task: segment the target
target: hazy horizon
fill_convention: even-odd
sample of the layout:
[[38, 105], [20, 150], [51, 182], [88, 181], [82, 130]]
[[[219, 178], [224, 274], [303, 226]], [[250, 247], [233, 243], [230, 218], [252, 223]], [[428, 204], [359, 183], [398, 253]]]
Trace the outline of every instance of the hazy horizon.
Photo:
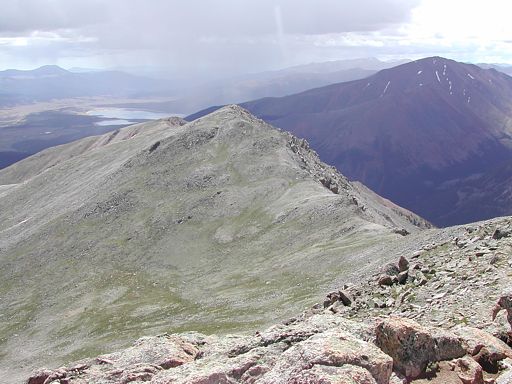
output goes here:
[[311, 63], [372, 57], [387, 61], [406, 59], [412, 60], [437, 55], [464, 62], [512, 64], [512, 28], [508, 27], [508, 16], [512, 7], [506, 0], [443, 2], [439, 0], [383, 0], [378, 2], [367, 0], [315, 0], [266, 0], [255, 2], [243, 2], [232, 0], [213, 0], [206, 5], [198, 0], [186, 2], [155, 0], [150, 2], [138, 0], [87, 1], [81, 0], [6, 0], [0, 18], [0, 69], [30, 69], [53, 64], [64, 68], [119, 69], [137, 68], [164, 73], [170, 77], [224, 77], [273, 70]]

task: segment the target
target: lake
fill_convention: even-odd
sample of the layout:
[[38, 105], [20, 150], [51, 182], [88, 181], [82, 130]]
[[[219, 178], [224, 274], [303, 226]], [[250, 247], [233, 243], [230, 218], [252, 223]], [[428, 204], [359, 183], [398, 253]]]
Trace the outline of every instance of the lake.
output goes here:
[[183, 114], [171, 113], [166, 113], [150, 111], [129, 109], [125, 108], [118, 108], [111, 107], [107, 108], [95, 108], [86, 112], [87, 115], [99, 117], [107, 119], [94, 123], [100, 126], [133, 124], [141, 121], [142, 120], [152, 120], [175, 116], [183, 117]]
[[129, 125], [172, 116], [184, 116], [176, 113], [164, 113], [144, 110], [112, 107], [113, 108], [92, 108], [84, 114], [60, 110], [47, 111], [30, 114], [20, 123], [0, 128], [0, 170], [22, 159], [49, 147], [63, 144], [89, 136], [104, 134]]

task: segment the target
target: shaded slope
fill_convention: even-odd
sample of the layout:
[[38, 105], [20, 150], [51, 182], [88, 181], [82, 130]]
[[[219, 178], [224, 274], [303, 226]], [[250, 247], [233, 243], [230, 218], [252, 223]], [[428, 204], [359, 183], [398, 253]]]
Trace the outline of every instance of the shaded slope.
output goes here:
[[460, 212], [469, 218], [506, 216], [510, 212], [512, 197], [512, 162], [509, 160], [484, 173], [474, 175], [465, 179], [455, 180], [441, 185], [439, 190], [448, 194], [455, 189], [457, 192], [456, 197], [453, 201], [453, 208], [445, 211], [444, 215], [448, 221], [454, 220], [454, 215]]
[[[378, 265], [379, 258], [360, 260], [360, 252], [387, 239], [400, 238], [394, 231], [404, 229], [412, 233], [429, 224], [394, 205], [384, 205], [371, 194], [362, 194], [334, 169], [321, 163], [305, 142], [273, 128], [237, 107], [227, 107], [204, 118], [182, 126], [181, 120], [164, 120], [123, 129], [112, 140], [111, 135], [86, 139], [47, 151], [0, 171], [0, 278], [1, 312], [6, 320], [0, 326], [1, 359], [0, 371], [8, 376], [42, 364], [56, 364], [125, 344], [142, 334], [185, 329], [220, 332], [250, 329], [303, 308], [335, 277], [347, 276], [366, 263]], [[48, 355], [57, 348], [60, 353]]]
[[[247, 109], [269, 122], [308, 139], [324, 161], [334, 165], [350, 178], [360, 180], [378, 193], [438, 224], [445, 225], [489, 218], [485, 212], [476, 217], [452, 209], [457, 197], [457, 190], [447, 190], [440, 185], [488, 172], [509, 159], [511, 155], [512, 105], [512, 78], [495, 70], [487, 70], [474, 66], [436, 57], [420, 60], [382, 71], [366, 79], [319, 88], [282, 98], [268, 98], [242, 104]], [[512, 201], [508, 201], [505, 213], [512, 214]], [[484, 199], [493, 198], [486, 195]]]
[[313, 69], [305, 68], [301, 71], [289, 68], [284, 70], [250, 74], [238, 77], [219, 80], [197, 86], [186, 86], [179, 90], [179, 98], [160, 104], [164, 110], [180, 111], [184, 113], [190, 113], [214, 105], [222, 105], [241, 102], [269, 96], [275, 97], [288, 95], [309, 89], [339, 82], [365, 78], [375, 73], [375, 70], [356, 68], [349, 68], [336, 71], [320, 71]]

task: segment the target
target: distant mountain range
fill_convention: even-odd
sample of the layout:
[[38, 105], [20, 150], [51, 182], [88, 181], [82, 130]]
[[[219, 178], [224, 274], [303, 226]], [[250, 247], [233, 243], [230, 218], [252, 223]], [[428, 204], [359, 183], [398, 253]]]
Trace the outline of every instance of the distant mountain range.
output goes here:
[[117, 71], [99, 71], [75, 73], [54, 65], [49, 65], [32, 70], [17, 70], [11, 69], [0, 72], [0, 106], [13, 105], [37, 101], [45, 101], [64, 98], [98, 96], [133, 97], [141, 97], [150, 95], [169, 94], [172, 89], [172, 83], [129, 74]]
[[483, 63], [477, 65], [479, 66], [486, 69], [494, 69], [498, 71], [502, 72], [508, 75], [512, 76], [512, 66], [507, 64], [490, 64]]
[[9, 106], [37, 101], [78, 97], [101, 96], [141, 98], [160, 96], [174, 96], [175, 101], [160, 105], [160, 109], [176, 111], [182, 113], [189, 113], [214, 104], [225, 104], [269, 96], [281, 96], [333, 83], [363, 78], [373, 74], [378, 70], [394, 66], [399, 62], [383, 62], [371, 57], [366, 59], [342, 60], [319, 63], [314, 63], [277, 70], [251, 74], [207, 82], [203, 81], [201, 85], [184, 84], [182, 80], [170, 80], [149, 77], [117, 70], [104, 70], [81, 68], [73, 68], [67, 70], [55, 65], [48, 65], [32, 70], [22, 70], [10, 69], [0, 72], [0, 106]]
[[[259, 117], [275, 125], [308, 139], [323, 160], [334, 165], [350, 178], [361, 181], [380, 194], [441, 226], [472, 221], [512, 213], [512, 200], [507, 197], [509, 186], [502, 178], [499, 170], [508, 171], [512, 155], [512, 78], [494, 69], [483, 69], [475, 65], [465, 64], [439, 57], [431, 57], [384, 70], [365, 79], [331, 85], [280, 98], [266, 98], [240, 104]], [[208, 111], [190, 116], [195, 118]]]
[[273, 71], [268, 71], [243, 75], [232, 78], [226, 78], [205, 83], [198, 86], [188, 86], [182, 87], [176, 100], [167, 104], [168, 110], [179, 110], [188, 113], [214, 105], [236, 103], [258, 98], [270, 96], [283, 96], [330, 84], [365, 78], [385, 68], [390, 68], [403, 62], [399, 61], [386, 62], [373, 58], [363, 58], [359, 59], [339, 60], [306, 64]]
[[[159, 80], [120, 71], [79, 68], [72, 68], [68, 71], [57, 66], [46, 66], [27, 71], [9, 70], [0, 72], [0, 107], [18, 108], [22, 105], [40, 101], [51, 102], [55, 99], [66, 99], [55, 106], [56, 112], [28, 115], [13, 125], [4, 123], [9, 129], [0, 131], [0, 169], [5, 167], [44, 148], [64, 143], [86, 136], [102, 133], [115, 128], [94, 126], [95, 119], [62, 112], [64, 106], [74, 107], [73, 101], [67, 98], [100, 97], [99, 104], [104, 100], [111, 102], [119, 98], [128, 98], [132, 99], [128, 107], [177, 114], [186, 114], [211, 105], [238, 102], [266, 96], [281, 96], [328, 84], [363, 78], [375, 73], [378, 69], [387, 68], [397, 63], [383, 62], [373, 58], [367, 59], [343, 60], [309, 64], [273, 71], [250, 74], [220, 81], [211, 81], [198, 87], [198, 81], [183, 85], [184, 80]], [[150, 100], [156, 96], [163, 96], [171, 101], [158, 101]]]
[[[352, 179], [361, 181], [388, 198], [414, 211], [441, 226], [472, 221], [511, 213], [512, 207], [503, 178], [510, 168], [510, 77], [503, 74], [508, 68], [502, 65], [483, 65], [491, 68], [486, 69], [441, 58], [428, 58], [376, 72], [380, 68], [395, 64], [366, 59], [318, 63], [250, 75], [186, 90], [174, 101], [150, 106], [159, 110], [183, 111], [253, 98], [257, 100], [242, 105], [271, 123], [307, 138], [325, 161], [335, 165]], [[169, 83], [114, 71], [73, 73], [56, 66], [46, 66], [32, 71], [7, 70], [0, 73], [0, 100], [8, 104], [27, 103], [33, 100], [99, 94], [140, 96], [143, 109], [145, 96], [173, 88]], [[0, 169], [30, 154], [24, 146], [5, 146], [0, 153]], [[26, 128], [35, 119], [41, 125], [41, 116], [19, 125], [25, 135], [19, 135], [21, 141], [34, 140], [48, 146], [54, 143], [36, 129], [37, 137], [26, 136], [33, 131]], [[312, 87], [320, 87], [286, 97], [257, 99], [266, 95], [277, 96], [299, 91]], [[16, 138], [16, 126], [4, 133]], [[87, 129], [88, 134], [99, 133], [97, 129]], [[80, 131], [84, 122], [80, 120]], [[476, 203], [478, 210], [472, 208]]]

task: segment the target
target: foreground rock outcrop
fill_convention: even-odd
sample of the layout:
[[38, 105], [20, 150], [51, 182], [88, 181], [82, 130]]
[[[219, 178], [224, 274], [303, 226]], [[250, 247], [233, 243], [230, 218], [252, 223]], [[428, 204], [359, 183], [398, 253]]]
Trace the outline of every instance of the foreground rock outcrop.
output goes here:
[[[507, 364], [512, 353], [512, 349], [500, 340], [482, 330], [462, 329], [457, 333], [425, 327], [409, 319], [393, 317], [382, 319], [372, 319], [366, 324], [357, 323], [325, 310], [312, 309], [297, 319], [275, 326], [252, 336], [208, 336], [196, 333], [150, 337], [140, 339], [130, 348], [111, 354], [104, 355], [54, 370], [42, 369], [28, 379], [27, 384], [60, 384], [149, 382], [154, 384], [175, 383], [263, 383], [267, 384], [286, 383], [341, 383], [384, 384], [403, 383], [423, 377], [434, 377], [441, 371], [431, 365], [437, 362], [445, 362], [444, 369], [458, 383], [472, 383], [476, 384], [493, 383], [495, 379], [510, 373]], [[497, 370], [490, 370], [486, 362], [492, 360]], [[486, 354], [486, 361], [478, 358], [484, 349]], [[434, 379], [433, 383], [444, 383]]]
[[[251, 335], [206, 335], [198, 333], [186, 333], [142, 338], [129, 348], [52, 370], [44, 369], [34, 373], [27, 384], [139, 383], [148, 382], [156, 384], [183, 383], [323, 383], [397, 384], [401, 383], [460, 384], [512, 384], [512, 354], [509, 323], [506, 316], [500, 316], [500, 312], [509, 310], [509, 290], [512, 274], [512, 237], [495, 235], [497, 230], [505, 234], [512, 226], [512, 218], [503, 218], [454, 229], [444, 230], [429, 238], [411, 238], [419, 247], [419, 251], [403, 253], [397, 248], [396, 262], [384, 265], [379, 272], [340, 286], [326, 296], [324, 300], [296, 317]], [[391, 278], [391, 285], [380, 284], [383, 275]], [[407, 277], [399, 279], [401, 273]]]
[[461, 341], [453, 334], [435, 329], [429, 329], [421, 326], [412, 320], [394, 317], [391, 317], [379, 323], [377, 327], [375, 336], [377, 345], [385, 352], [393, 358], [395, 368], [409, 378], [416, 378], [420, 376], [424, 373], [429, 363], [440, 361], [456, 359], [464, 356], [466, 352], [463, 347]]

